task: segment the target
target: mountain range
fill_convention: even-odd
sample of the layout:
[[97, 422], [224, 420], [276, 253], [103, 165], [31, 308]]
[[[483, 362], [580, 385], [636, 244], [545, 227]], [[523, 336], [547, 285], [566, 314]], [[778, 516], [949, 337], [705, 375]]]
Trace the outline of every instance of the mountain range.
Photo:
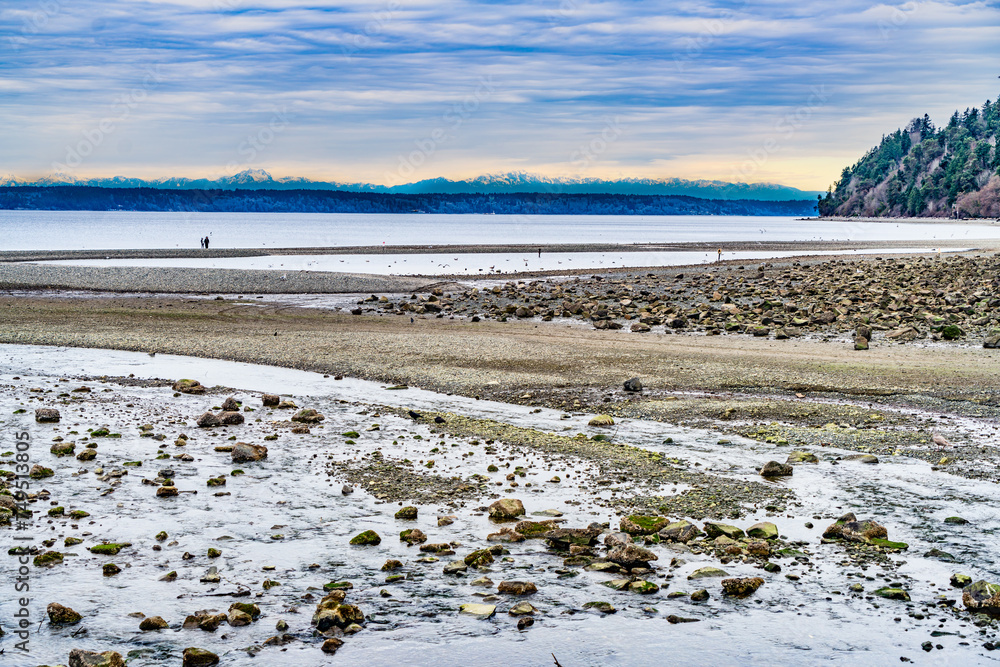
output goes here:
[[176, 190], [316, 190], [402, 194], [595, 194], [685, 196], [726, 201], [745, 200], [772, 201], [815, 200], [819, 193], [771, 183], [731, 183], [709, 180], [629, 178], [610, 180], [591, 178], [554, 178], [523, 172], [482, 175], [471, 179], [455, 180], [436, 178], [391, 186], [375, 184], [316, 181], [300, 177], [273, 177], [264, 169], [247, 169], [236, 174], [215, 179], [174, 177], [150, 180], [120, 176], [82, 179], [67, 174], [55, 174], [33, 181], [28, 181], [11, 176], [0, 177], [0, 187], [32, 186], [63, 186], [70, 185], [109, 188], [150, 188]]

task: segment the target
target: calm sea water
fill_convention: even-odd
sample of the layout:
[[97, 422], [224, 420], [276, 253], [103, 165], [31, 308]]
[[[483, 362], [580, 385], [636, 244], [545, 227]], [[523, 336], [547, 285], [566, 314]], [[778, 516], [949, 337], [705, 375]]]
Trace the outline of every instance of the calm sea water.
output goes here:
[[199, 238], [210, 235], [212, 248], [325, 247], [361, 245], [551, 243], [670, 243], [682, 242], [847, 240], [885, 242], [988, 239], [1000, 238], [1000, 226], [961, 224], [933, 224], [834, 222], [775, 217], [726, 216], [585, 216], [292, 214], [230, 213], [43, 211], [0, 211], [0, 250], [199, 248]]

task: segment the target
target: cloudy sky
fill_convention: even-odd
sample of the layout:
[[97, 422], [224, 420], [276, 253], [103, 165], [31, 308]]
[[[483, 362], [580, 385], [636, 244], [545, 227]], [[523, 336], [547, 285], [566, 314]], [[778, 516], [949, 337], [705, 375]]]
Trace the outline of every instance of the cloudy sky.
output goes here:
[[261, 167], [275, 175], [390, 184], [440, 176], [455, 178], [512, 170], [573, 177], [668, 177], [777, 182], [821, 191], [883, 135], [925, 112], [943, 123], [954, 109], [980, 105], [999, 94], [999, 3], [939, 0], [884, 4], [854, 0], [762, 0], [755, 2], [582, 0], [310, 2], [283, 0], [4, 0], [0, 15], [0, 172], [30, 178], [61, 170], [76, 176], [219, 176]]

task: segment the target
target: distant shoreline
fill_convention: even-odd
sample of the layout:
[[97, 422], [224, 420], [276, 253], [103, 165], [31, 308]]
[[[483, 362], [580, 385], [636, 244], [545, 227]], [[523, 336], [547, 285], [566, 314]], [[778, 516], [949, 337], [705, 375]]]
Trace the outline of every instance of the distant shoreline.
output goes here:
[[820, 217], [802, 218], [802, 220], [819, 221], [844, 222], [887, 223], [940, 224], [980, 224], [993, 226], [1000, 225], [1000, 219], [988, 218], [914, 217], [864, 217], [842, 216], [831, 216], [827, 217]]

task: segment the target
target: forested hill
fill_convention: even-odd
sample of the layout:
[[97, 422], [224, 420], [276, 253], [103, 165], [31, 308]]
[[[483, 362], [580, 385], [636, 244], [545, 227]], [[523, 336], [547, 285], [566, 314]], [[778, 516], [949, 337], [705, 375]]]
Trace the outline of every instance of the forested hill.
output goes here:
[[981, 109], [974, 108], [954, 113], [946, 126], [937, 129], [927, 115], [913, 119], [906, 128], [883, 137], [880, 145], [872, 149], [853, 166], [845, 168], [840, 179], [820, 203], [820, 214], [827, 216], [1000, 217], [1000, 153], [996, 146], [1000, 128], [1000, 100], [995, 104], [987, 101]]
[[0, 209], [57, 210], [121, 210], [144, 211], [368, 213], [446, 213], [637, 215], [734, 215], [813, 216], [816, 211], [816, 200], [773, 201], [704, 199], [687, 196], [600, 194], [503, 193], [499, 194], [401, 194], [306, 190], [168, 190], [152, 188], [107, 188], [83, 186], [19, 187], [0, 187]]

